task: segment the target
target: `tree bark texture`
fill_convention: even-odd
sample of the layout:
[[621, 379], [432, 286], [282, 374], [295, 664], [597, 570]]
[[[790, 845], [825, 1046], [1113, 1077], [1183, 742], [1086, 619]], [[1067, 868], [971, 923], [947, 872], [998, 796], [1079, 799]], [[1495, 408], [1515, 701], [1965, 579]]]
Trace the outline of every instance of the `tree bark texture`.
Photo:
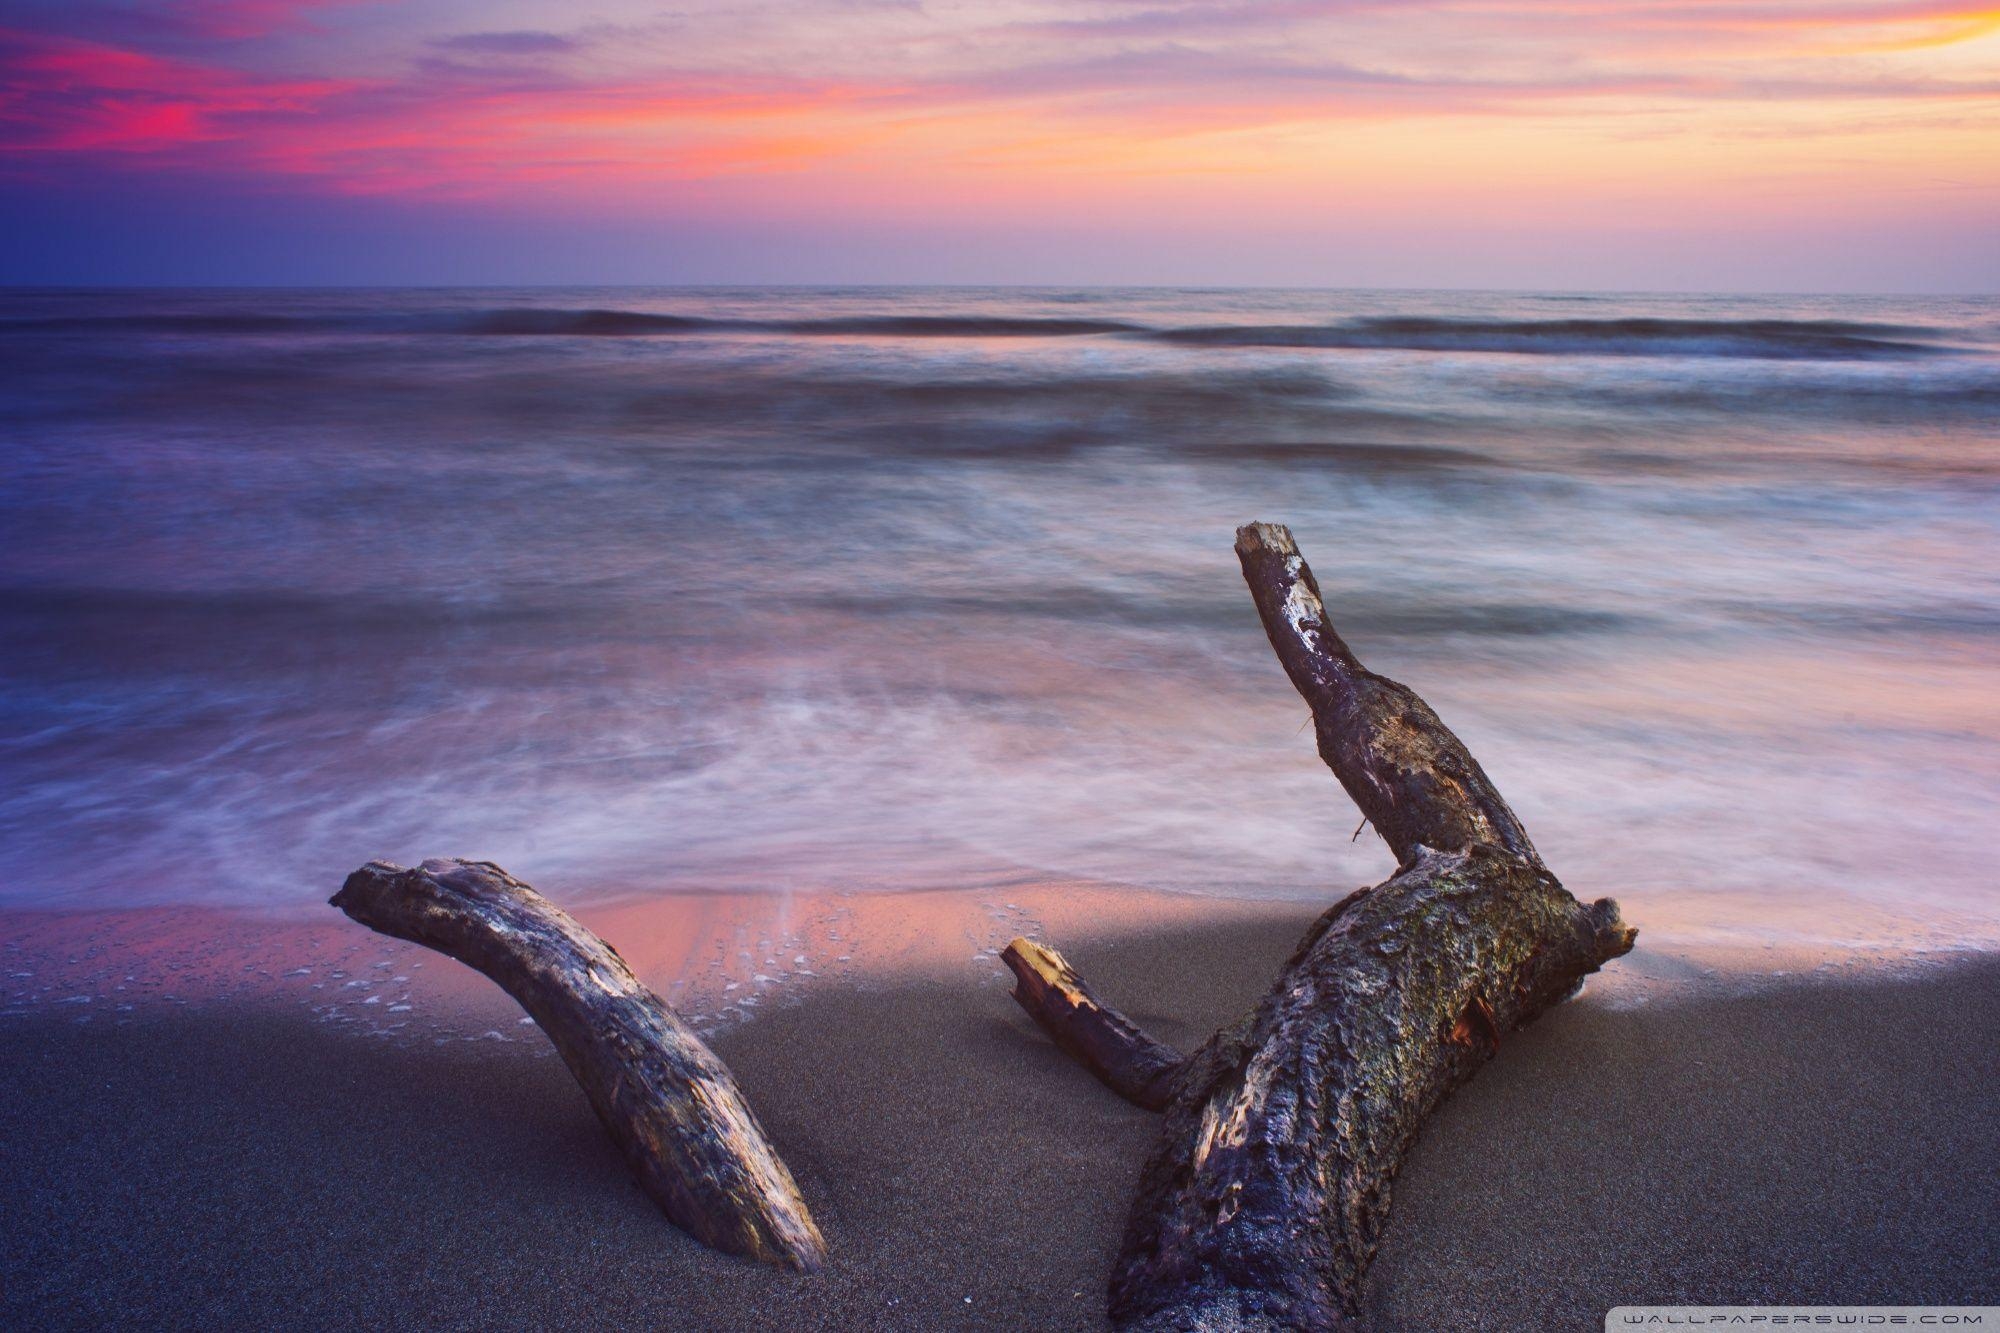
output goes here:
[[826, 1247], [790, 1173], [769, 1142], [728, 1070], [660, 997], [642, 984], [616, 951], [528, 886], [491, 863], [438, 858], [411, 869], [375, 861], [354, 872], [330, 902], [363, 926], [437, 950], [486, 974], [521, 1004], [556, 1046], [644, 1190], [677, 1225], [715, 1249], [807, 1272], [821, 1267]]
[[1016, 998], [1058, 1043], [1129, 1100], [1163, 1111], [1161, 1135], [1141, 1179], [1111, 1283], [1111, 1315], [1120, 1326], [1149, 1330], [1338, 1329], [1359, 1313], [1365, 1275], [1388, 1212], [1391, 1182], [1427, 1115], [1496, 1053], [1503, 1036], [1573, 993], [1587, 974], [1631, 949], [1635, 936], [1611, 900], [1580, 904], [1543, 865], [1523, 827], [1463, 745], [1411, 689], [1366, 670], [1329, 623], [1318, 585], [1285, 527], [1255, 523], [1239, 530], [1236, 552], [1279, 662], [1311, 708], [1320, 754], [1399, 859], [1395, 875], [1345, 898], [1317, 919], [1256, 1009], [1176, 1065], [1162, 1065], [1167, 1050], [1096, 999], [1065, 964], [1058, 985], [1017, 987]]

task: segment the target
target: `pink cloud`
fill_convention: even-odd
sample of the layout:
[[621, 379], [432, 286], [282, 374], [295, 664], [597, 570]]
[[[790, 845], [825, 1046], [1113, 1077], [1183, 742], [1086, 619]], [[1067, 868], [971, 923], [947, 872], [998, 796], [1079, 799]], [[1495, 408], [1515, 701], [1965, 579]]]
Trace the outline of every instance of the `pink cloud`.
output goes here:
[[[34, 32], [0, 32], [0, 157], [12, 172], [163, 169], [301, 182], [340, 193], [494, 196], [564, 181], [615, 194], [633, 186], [747, 173], [856, 170], [920, 189], [938, 167], [1023, 175], [1138, 159], [1157, 172], [1161, 142], [1419, 118], [1529, 119], [1586, 128], [1625, 119], [1671, 136], [1688, 106], [1763, 125], [1770, 105], [1872, 101], [1922, 116], [1926, 103], [1980, 104], [2000, 87], [1916, 68], [1892, 71], [1823, 58], [1826, 33], [1888, 47], [2000, 18], [1991, 6], [1945, 3], [1780, 4], [1722, 0], [1632, 6], [1610, 0], [1450, 0], [1430, 5], [1250, 0], [1249, 4], [1078, 8], [1076, 17], [952, 27], [917, 14], [901, 45], [831, 41], [813, 9], [763, 11], [758, 49], [740, 50], [735, 27], [672, 29], [674, 66], [649, 68], [645, 31], [567, 33], [537, 26], [468, 33], [372, 30], [365, 63], [337, 42], [261, 42], [347, 0], [205, 0], [170, 12], [224, 45], [199, 51]], [[345, 75], [263, 72], [309, 59]], [[401, 60], [381, 58], [383, 41], [406, 51]]]
[[308, 111], [352, 85], [334, 80], [277, 80], [80, 40], [0, 30], [0, 123], [11, 155], [103, 152], [144, 153], [231, 139], [247, 121]]

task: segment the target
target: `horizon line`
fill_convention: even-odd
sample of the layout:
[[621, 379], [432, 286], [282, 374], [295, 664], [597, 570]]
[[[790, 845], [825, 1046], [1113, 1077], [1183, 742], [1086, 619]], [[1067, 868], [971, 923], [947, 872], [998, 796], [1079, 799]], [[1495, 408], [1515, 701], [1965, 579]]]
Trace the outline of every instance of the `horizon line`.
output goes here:
[[0, 292], [50, 294], [94, 292], [469, 291], [492, 290], [624, 290], [644, 288], [691, 292], [737, 290], [799, 291], [875, 290], [982, 291], [1207, 292], [1334, 292], [1591, 297], [1661, 297], [1945, 299], [1983, 300], [2000, 299], [2000, 290], [1772, 289], [1495, 286], [1426, 286], [1353, 284], [1200, 283], [926, 282], [917, 281], [729, 282], [616, 281], [603, 282], [490, 281], [458, 283], [257, 283], [25, 283], [0, 280]]

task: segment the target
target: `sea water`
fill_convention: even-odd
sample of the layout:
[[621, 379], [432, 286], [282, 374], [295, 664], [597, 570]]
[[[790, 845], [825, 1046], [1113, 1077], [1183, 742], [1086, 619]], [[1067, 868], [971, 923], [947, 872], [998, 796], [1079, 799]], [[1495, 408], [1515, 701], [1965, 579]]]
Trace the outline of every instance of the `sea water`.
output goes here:
[[1231, 551], [1234, 527], [1253, 518], [1292, 525], [1343, 635], [1370, 666], [1418, 689], [1466, 741], [1579, 895], [1715, 905], [1717, 919], [1940, 945], [2000, 941], [2000, 300], [1293, 291], [544, 289], [5, 293], [0, 311], [0, 907], [202, 904], [310, 910], [367, 858], [487, 857], [566, 899], [672, 891], [945, 888], [1056, 880], [1327, 902], [1392, 864], [1314, 752], [1307, 715], [1266, 644]]

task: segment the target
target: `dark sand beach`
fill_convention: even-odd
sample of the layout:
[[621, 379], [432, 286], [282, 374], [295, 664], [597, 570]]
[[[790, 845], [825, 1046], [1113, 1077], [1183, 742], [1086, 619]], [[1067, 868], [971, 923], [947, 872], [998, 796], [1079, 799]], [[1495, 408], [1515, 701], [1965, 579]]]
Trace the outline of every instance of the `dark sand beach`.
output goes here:
[[[0, 1319], [7, 1327], [496, 1327], [1089, 1329], [1103, 1327], [1104, 1284], [1153, 1121], [1105, 1092], [1043, 1040], [994, 983], [958, 978], [877, 988], [831, 982], [716, 1039], [801, 1182], [834, 1251], [825, 1274], [791, 1277], [707, 1252], [668, 1225], [630, 1180], [567, 1073], [532, 1030], [513, 1042], [371, 1039], [312, 1023], [303, 1006], [276, 998], [182, 1010], [142, 1006], [124, 1026], [39, 1015], [10, 1021], [0, 1048], [0, 1198], [6, 1198]], [[1745, 993], [1616, 1006], [1589, 992], [1523, 1033], [1432, 1121], [1406, 1171], [1371, 1288], [1370, 1321], [1381, 1329], [1595, 1330], [1609, 1306], [1635, 1302], [2000, 1303], [1999, 964], [1978, 960], [1875, 981], [1762, 983]], [[1258, 995], [1305, 924], [1303, 917], [1063, 943], [1104, 992], [1165, 1038], [1191, 1044]]]

